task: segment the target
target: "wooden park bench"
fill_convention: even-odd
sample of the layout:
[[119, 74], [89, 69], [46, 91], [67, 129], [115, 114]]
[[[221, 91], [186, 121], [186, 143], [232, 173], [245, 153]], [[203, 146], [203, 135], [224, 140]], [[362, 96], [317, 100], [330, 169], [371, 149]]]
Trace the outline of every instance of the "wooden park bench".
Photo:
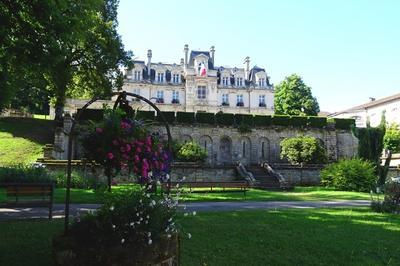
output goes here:
[[54, 183], [2, 183], [0, 187], [5, 188], [6, 196], [6, 202], [0, 202], [0, 207], [6, 207], [10, 208], [15, 207], [49, 207], [49, 219], [52, 219], [52, 215], [54, 198]]
[[[222, 181], [220, 182], [212, 181], [190, 182], [170, 182], [170, 190], [173, 191], [179, 188], [188, 188], [190, 192], [208, 192], [203, 190], [191, 190], [197, 188], [209, 188], [212, 193], [214, 188], [222, 188], [222, 191], [227, 192], [238, 191], [238, 190], [243, 192], [246, 199], [246, 193], [250, 187], [247, 181]], [[166, 183], [162, 183], [162, 192], [168, 191], [169, 184], [165, 182]]]

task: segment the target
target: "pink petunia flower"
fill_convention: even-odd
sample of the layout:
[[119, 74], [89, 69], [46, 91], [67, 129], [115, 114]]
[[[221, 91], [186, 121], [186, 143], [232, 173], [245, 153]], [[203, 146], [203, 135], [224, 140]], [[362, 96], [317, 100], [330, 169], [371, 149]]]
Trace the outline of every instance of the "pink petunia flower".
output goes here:
[[113, 153], [109, 152], [107, 155], [108, 159], [112, 160], [114, 157]]
[[103, 131], [103, 129], [98, 127], [97, 129], [96, 127], [96, 132], [98, 133], [102, 133]]

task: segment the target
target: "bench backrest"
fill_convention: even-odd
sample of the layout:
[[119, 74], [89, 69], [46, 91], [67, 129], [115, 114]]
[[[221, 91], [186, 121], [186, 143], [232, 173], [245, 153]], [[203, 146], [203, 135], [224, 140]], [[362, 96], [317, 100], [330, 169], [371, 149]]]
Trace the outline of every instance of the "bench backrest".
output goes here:
[[54, 185], [52, 184], [8, 184], [4, 185], [6, 192], [7, 197], [22, 197], [26, 196], [27, 197], [38, 196], [45, 197], [43, 196], [48, 196], [48, 197], [52, 196], [54, 189]]

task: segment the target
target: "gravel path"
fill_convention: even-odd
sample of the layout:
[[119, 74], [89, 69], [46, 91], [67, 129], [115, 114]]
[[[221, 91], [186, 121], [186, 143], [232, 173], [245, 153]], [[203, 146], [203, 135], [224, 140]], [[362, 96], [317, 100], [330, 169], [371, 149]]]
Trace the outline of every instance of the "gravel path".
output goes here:
[[[320, 208], [343, 207], [365, 207], [370, 205], [370, 200], [335, 200], [333, 201], [252, 201], [230, 202], [193, 202], [182, 204], [181, 207], [186, 209], [186, 211], [227, 211], [242, 210], [265, 209], [280, 209], [295, 208], [299, 209], [306, 208]], [[27, 218], [48, 218], [48, 209], [44, 208], [14, 208], [10, 209], [6, 208], [0, 208], [0, 220], [20, 219]], [[82, 212], [86, 212], [92, 210], [94, 210], [100, 206], [99, 204], [70, 204], [70, 215], [76, 215], [77, 211]], [[55, 204], [53, 211], [53, 218], [59, 218], [63, 217], [64, 211], [64, 204]]]

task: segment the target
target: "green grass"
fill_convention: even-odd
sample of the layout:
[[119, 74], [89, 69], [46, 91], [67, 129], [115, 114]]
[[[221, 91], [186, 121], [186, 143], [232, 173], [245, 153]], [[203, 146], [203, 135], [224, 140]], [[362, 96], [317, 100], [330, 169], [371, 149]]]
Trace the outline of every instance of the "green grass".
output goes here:
[[54, 125], [53, 121], [39, 119], [19, 118], [0, 118], [0, 166], [8, 166], [18, 164], [25, 164], [35, 162], [37, 158], [42, 157], [43, 155], [42, 147], [47, 143], [53, 143], [54, 134], [53, 129]]
[[[243, 192], [231, 192], [217, 191], [205, 193], [184, 193], [181, 199], [188, 202], [203, 201], [241, 201], [245, 200], [252, 201], [313, 201], [336, 200], [371, 200], [370, 195], [367, 193], [343, 191], [336, 191], [318, 187], [297, 187], [292, 191], [288, 192], [276, 191], [268, 191], [252, 189], [246, 193], [246, 200], [244, 197]], [[101, 193], [95, 193], [94, 190], [75, 189], [71, 189], [71, 203], [102, 203], [104, 198]], [[138, 187], [135, 185], [119, 185], [112, 188], [112, 194], [118, 194], [133, 188], [134, 189]], [[65, 189], [61, 188], [57, 188], [55, 192], [55, 203], [64, 203], [65, 195]], [[5, 200], [6, 198], [4, 189], [0, 189], [0, 202]]]
[[[195, 216], [186, 217], [182, 222], [184, 230], [181, 240], [181, 259], [182, 265], [360, 265], [400, 265], [400, 216], [373, 213], [366, 209], [322, 209], [282, 210], [268, 211], [264, 210], [248, 211], [199, 213]], [[52, 265], [51, 254], [51, 240], [53, 236], [62, 233], [62, 220], [43, 221], [9, 221], [0, 223], [0, 234], [2, 238], [0, 242], [0, 265]], [[184, 236], [189, 232], [192, 236], [191, 240]]]

